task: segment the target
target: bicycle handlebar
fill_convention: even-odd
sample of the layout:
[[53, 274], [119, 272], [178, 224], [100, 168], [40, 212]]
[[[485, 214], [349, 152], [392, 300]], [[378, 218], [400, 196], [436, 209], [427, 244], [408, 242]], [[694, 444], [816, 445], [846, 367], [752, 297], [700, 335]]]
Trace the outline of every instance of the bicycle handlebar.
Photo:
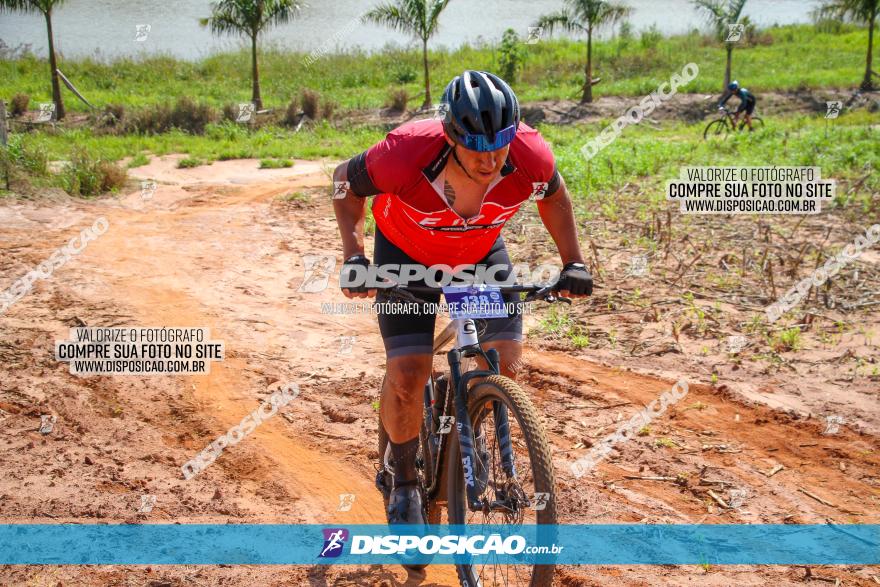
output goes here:
[[[507, 286], [503, 285], [493, 286], [501, 293], [529, 293], [522, 301], [527, 302], [534, 301], [539, 299], [551, 303], [559, 301], [569, 304], [573, 303], [571, 299], [555, 295], [554, 292], [558, 286], [559, 282], [543, 286], [533, 285], [529, 286], [517, 284]], [[435, 293], [442, 292], [442, 287], [420, 286], [405, 286], [398, 284], [390, 284], [386, 287], [379, 287], [375, 288], [407, 300], [421, 303], [425, 301], [418, 298], [412, 293]]]

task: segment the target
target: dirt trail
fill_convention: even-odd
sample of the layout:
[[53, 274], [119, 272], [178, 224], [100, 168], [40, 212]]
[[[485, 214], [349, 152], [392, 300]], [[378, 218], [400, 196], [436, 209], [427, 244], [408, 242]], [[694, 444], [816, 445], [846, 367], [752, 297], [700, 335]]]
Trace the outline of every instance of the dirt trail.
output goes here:
[[[10, 474], [0, 481], [0, 517], [7, 522], [381, 523], [383, 518], [381, 498], [373, 486], [377, 398], [385, 356], [371, 315], [323, 315], [320, 303], [345, 301], [332, 282], [322, 294], [301, 293], [304, 254], [337, 254], [337, 234], [322, 164], [298, 160], [292, 170], [257, 171], [255, 161], [227, 162], [190, 170], [176, 170], [174, 157], [164, 157], [133, 173], [159, 182], [157, 193], [146, 201], [136, 192], [119, 199], [94, 202], [66, 201], [48, 205], [16, 204], [0, 208], [2, 283], [20, 276], [99, 215], [108, 218], [110, 230], [0, 318], [0, 407], [7, 415], [0, 436], [0, 463]], [[822, 427], [695, 383], [685, 398], [586, 477], [573, 479], [568, 464], [671, 386], [671, 382], [530, 345], [522, 381], [543, 415], [553, 444], [562, 523], [714, 523], [877, 523], [880, 506], [880, 453], [877, 438], [846, 430], [835, 436], [822, 435]], [[212, 338], [225, 342], [228, 358], [202, 377], [74, 377], [52, 358], [52, 342], [65, 336], [70, 325], [186, 326], [211, 328]], [[2, 568], [0, 580], [3, 584], [126, 585], [400, 585], [408, 579], [400, 567], [192, 567]], [[602, 567], [562, 567], [557, 574], [558, 585], [800, 585], [804, 570], [790, 567]], [[276, 384], [292, 381], [302, 386], [302, 395], [191, 481], [182, 479], [179, 466], [252, 411]], [[831, 567], [813, 570], [813, 576], [837, 577], [846, 585], [870, 585], [876, 568]], [[457, 585], [451, 567], [430, 568], [424, 585]], [[58, 428], [48, 437], [36, 432], [40, 413], [58, 414]], [[138, 512], [139, 494], [157, 497], [153, 512]], [[340, 511], [340, 494], [355, 494], [351, 511]], [[739, 499], [735, 507], [722, 508], [708, 491], [725, 500]], [[670, 477], [674, 482], [625, 477]], [[765, 474], [779, 464], [785, 468], [772, 476]], [[342, 337], [355, 337], [350, 350]]]

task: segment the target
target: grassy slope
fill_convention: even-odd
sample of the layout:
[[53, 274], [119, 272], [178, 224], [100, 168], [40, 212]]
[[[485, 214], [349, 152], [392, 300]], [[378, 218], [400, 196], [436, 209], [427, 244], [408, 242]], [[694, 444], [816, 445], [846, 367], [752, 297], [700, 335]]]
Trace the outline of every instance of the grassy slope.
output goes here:
[[[93, 60], [61, 61], [60, 68], [92, 102], [100, 106], [113, 103], [137, 107], [185, 95], [216, 105], [249, 101], [250, 96], [249, 56], [247, 52], [212, 56], [193, 63], [160, 56], [147, 59], [120, 59], [108, 64]], [[347, 109], [384, 106], [391, 88], [405, 86], [413, 97], [411, 106], [418, 106], [421, 89], [420, 53], [392, 48], [369, 55], [356, 53], [328, 55], [306, 68], [301, 62], [304, 55], [266, 48], [261, 54], [263, 98], [268, 106], [281, 106], [304, 87], [318, 90]], [[755, 92], [813, 87], [853, 87], [861, 80], [868, 34], [863, 28], [843, 27], [841, 34], [817, 33], [813, 25], [770, 27], [762, 36], [773, 43], [734, 50], [734, 75]], [[597, 73], [604, 80], [596, 88], [597, 95], [645, 95], [690, 61], [699, 64], [700, 76], [687, 87], [690, 92], [718, 92], [724, 59], [724, 49], [702, 35], [694, 33], [660, 40], [653, 48], [639, 39], [601, 42], [596, 45]], [[577, 98], [582, 81], [584, 42], [561, 40], [545, 40], [533, 45], [523, 45], [527, 54], [524, 71], [514, 86], [523, 101]], [[50, 100], [46, 63], [33, 57], [0, 62], [0, 96], [8, 99], [18, 91], [31, 95], [33, 105]], [[492, 46], [477, 48], [466, 46], [453, 51], [435, 50], [431, 56], [435, 102], [444, 84], [465, 67], [497, 71], [498, 50]], [[86, 107], [65, 90], [68, 107], [80, 111]]]
[[[662, 190], [665, 180], [678, 176], [680, 166], [739, 165], [820, 166], [824, 177], [843, 179], [861, 178], [871, 170], [880, 168], [880, 152], [877, 148], [880, 123], [880, 114], [859, 111], [828, 122], [819, 117], [803, 116], [771, 119], [765, 130], [751, 134], [745, 133], [723, 142], [706, 142], [700, 137], [704, 123], [692, 125], [668, 123], [657, 129], [644, 125], [626, 127], [619, 138], [590, 161], [584, 162], [579, 150], [585, 142], [600, 132], [606, 122], [587, 125], [563, 126], [541, 125], [541, 131], [552, 146], [560, 169], [579, 205], [579, 214], [588, 219], [600, 216], [616, 222], [627, 208], [618, 197], [608, 197], [627, 183], [636, 183], [642, 188], [636, 221], [647, 217], [651, 211], [666, 208]], [[228, 158], [348, 158], [382, 138], [383, 131], [373, 128], [338, 130], [324, 123], [311, 131], [296, 133], [283, 129], [269, 127], [253, 132], [230, 123], [210, 126], [203, 137], [177, 132], [154, 136], [95, 136], [85, 129], [63, 130], [54, 135], [35, 133], [22, 136], [25, 142], [48, 153], [50, 159], [67, 159], [75, 148], [82, 148], [101, 157], [114, 160], [144, 152], [159, 155], [180, 151], [206, 161]], [[854, 196], [852, 210], [867, 212], [878, 219], [879, 210], [872, 208], [871, 192], [880, 191], [880, 178], [874, 172]]]
[[[640, 210], [641, 216], [633, 220], [643, 220], [651, 210], [665, 209], [664, 191], [665, 181], [677, 177], [682, 166], [820, 166], [823, 176], [844, 179], [859, 178], [880, 167], [880, 150], [877, 146], [880, 135], [880, 115], [862, 111], [844, 116], [828, 124], [822, 118], [803, 116], [771, 119], [765, 130], [751, 134], [745, 133], [725, 141], [703, 141], [700, 136], [705, 122], [695, 125], [666, 125], [659, 131], [645, 125], [625, 128], [621, 137], [586, 163], [579, 151], [584, 142], [601, 131], [602, 125], [590, 125], [586, 127], [544, 126], [540, 130], [553, 147], [559, 167], [570, 189], [586, 205], [580, 212], [587, 218], [602, 216], [616, 222], [625, 210], [617, 197], [604, 197], [628, 183], [637, 182], [650, 197]], [[865, 182], [859, 209], [869, 208], [870, 192], [880, 192], [880, 178], [874, 172]], [[873, 209], [873, 219], [880, 219], [880, 210]]]

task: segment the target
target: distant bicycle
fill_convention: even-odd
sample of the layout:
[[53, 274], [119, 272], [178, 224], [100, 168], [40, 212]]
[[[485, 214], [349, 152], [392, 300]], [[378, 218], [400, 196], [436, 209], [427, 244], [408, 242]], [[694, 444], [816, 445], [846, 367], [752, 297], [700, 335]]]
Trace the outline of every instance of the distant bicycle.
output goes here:
[[[739, 122], [738, 128], [734, 117], [734, 113], [726, 108], [720, 108], [721, 117], [709, 123], [706, 127], [703, 134], [703, 138], [707, 141], [710, 137], [725, 138], [734, 130], [741, 131], [746, 124], [744, 120]], [[753, 129], [760, 129], [764, 127], [764, 122], [760, 117], [752, 116], [751, 118]]]

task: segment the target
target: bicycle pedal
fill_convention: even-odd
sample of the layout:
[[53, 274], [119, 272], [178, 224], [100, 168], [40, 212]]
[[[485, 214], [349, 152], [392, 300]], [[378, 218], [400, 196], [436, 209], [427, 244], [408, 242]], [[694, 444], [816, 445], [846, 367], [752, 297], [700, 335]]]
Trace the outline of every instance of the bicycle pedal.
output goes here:
[[376, 488], [381, 492], [386, 500], [390, 498], [391, 488], [386, 483], [386, 473], [383, 469], [379, 469], [377, 473], [375, 481]]

